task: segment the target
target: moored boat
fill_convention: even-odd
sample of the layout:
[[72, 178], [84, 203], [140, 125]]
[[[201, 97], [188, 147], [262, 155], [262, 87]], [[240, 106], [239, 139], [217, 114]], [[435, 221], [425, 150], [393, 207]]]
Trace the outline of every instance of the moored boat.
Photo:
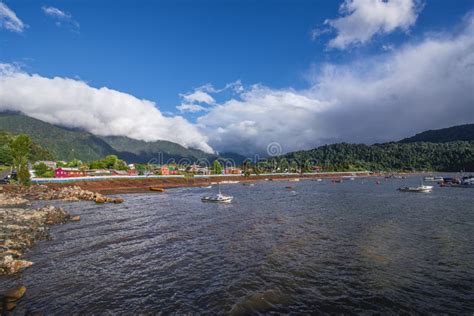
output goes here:
[[202, 197], [201, 200], [203, 202], [222, 203], [231, 203], [233, 199], [233, 196], [227, 196], [221, 193], [220, 189], [220, 185], [218, 194], [214, 196], [210, 196]]
[[421, 186], [413, 187], [403, 187], [398, 189], [399, 191], [404, 192], [408, 192], [423, 193], [427, 193], [432, 192], [433, 188], [433, 186], [419, 185]]
[[233, 197], [231, 196], [226, 196], [220, 193], [219, 192], [216, 196], [202, 197], [201, 200], [202, 202], [206, 202], [223, 203], [231, 203], [233, 199]]
[[165, 192], [165, 189], [158, 187], [150, 187], [149, 189], [150, 191], [161, 192]]
[[444, 178], [440, 176], [428, 176], [423, 178], [423, 181], [428, 182], [443, 182], [444, 180]]

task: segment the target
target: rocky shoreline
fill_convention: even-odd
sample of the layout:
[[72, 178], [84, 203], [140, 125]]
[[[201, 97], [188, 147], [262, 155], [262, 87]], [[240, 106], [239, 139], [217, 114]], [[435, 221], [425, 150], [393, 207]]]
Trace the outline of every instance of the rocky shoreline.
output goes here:
[[50, 200], [77, 201], [81, 200], [92, 201], [99, 203], [122, 203], [124, 199], [118, 198], [111, 198], [95, 192], [84, 190], [77, 186], [64, 187], [60, 188], [50, 188], [46, 186], [39, 185], [35, 185], [30, 187], [10, 186], [7, 191], [0, 187], [0, 275], [17, 274], [34, 263], [21, 259], [25, 251], [33, 246], [37, 241], [49, 238], [49, 228], [54, 225], [62, 224], [68, 221], [79, 221], [80, 217], [71, 215], [62, 208], [50, 205], [39, 208], [31, 208], [31, 200]]
[[66, 211], [59, 207], [51, 206], [47, 206], [37, 209], [8, 208], [0, 210], [0, 275], [17, 274], [34, 263], [21, 259], [24, 252], [35, 244], [39, 240], [43, 240], [49, 238], [49, 227], [55, 225], [67, 222], [71, 217]]
[[111, 198], [99, 193], [85, 190], [78, 186], [71, 186], [53, 187], [45, 185], [33, 185], [28, 187], [18, 186], [5, 186], [4, 192], [0, 192], [0, 207], [6, 206], [28, 204], [30, 200], [60, 200], [73, 202], [83, 200], [90, 201], [94, 201], [97, 203], [122, 203], [124, 199], [118, 198]]

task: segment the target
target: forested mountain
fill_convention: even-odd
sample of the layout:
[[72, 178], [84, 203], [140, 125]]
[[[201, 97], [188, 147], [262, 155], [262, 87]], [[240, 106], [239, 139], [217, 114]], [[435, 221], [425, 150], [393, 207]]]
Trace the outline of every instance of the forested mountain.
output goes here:
[[[2, 164], [11, 165], [12, 161], [12, 157], [11, 152], [9, 145], [11, 140], [13, 139], [14, 135], [0, 130], [0, 165]], [[46, 149], [34, 142], [31, 145], [31, 150], [29, 159], [32, 161], [45, 160], [50, 160], [54, 158], [54, 155]]]
[[458, 141], [474, 141], [474, 124], [467, 124], [463, 125], [456, 126], [435, 130], [431, 130], [425, 131], [414, 136], [401, 140], [400, 143], [426, 142], [439, 143]]
[[280, 160], [284, 158], [290, 161], [297, 161], [300, 165], [309, 164], [323, 166], [327, 170], [333, 170], [337, 171], [348, 170], [425, 170], [448, 171], [458, 171], [463, 170], [470, 171], [474, 171], [474, 141], [455, 141], [457, 142], [439, 143], [418, 142], [414, 143], [390, 143], [370, 145], [360, 144], [337, 144], [322, 146], [312, 150], [294, 152], [275, 159]]
[[276, 164], [286, 160], [295, 162], [301, 166], [318, 165], [329, 171], [358, 170], [423, 170], [446, 171], [474, 171], [474, 124], [467, 124], [443, 129], [426, 131], [400, 141], [371, 145], [342, 143], [322, 146], [311, 150], [293, 152], [276, 158], [271, 159], [270, 163]]
[[54, 125], [23, 115], [16, 113], [0, 113], [0, 131], [5, 131], [12, 134], [18, 134], [23, 133], [27, 134], [32, 138], [33, 142], [48, 150], [56, 160], [67, 160], [78, 159], [84, 161], [88, 161], [100, 159], [107, 155], [113, 154], [129, 162], [147, 162], [151, 159], [163, 159], [165, 162], [170, 159], [174, 159], [177, 161], [184, 158], [195, 161], [200, 158], [206, 158], [213, 161], [217, 156], [195, 149], [189, 149], [177, 144], [166, 141], [147, 142], [128, 138], [129, 137], [103, 137], [94, 135], [84, 131], [74, 130]]

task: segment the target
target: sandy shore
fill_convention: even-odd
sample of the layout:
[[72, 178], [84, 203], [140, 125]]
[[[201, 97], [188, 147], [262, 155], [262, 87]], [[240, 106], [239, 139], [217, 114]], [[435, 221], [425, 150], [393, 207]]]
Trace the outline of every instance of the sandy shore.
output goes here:
[[[48, 187], [55, 188], [67, 187], [73, 185], [78, 186], [85, 190], [96, 192], [103, 194], [138, 193], [150, 192], [150, 187], [157, 187], [165, 189], [170, 188], [200, 186], [207, 186], [217, 182], [230, 181], [248, 182], [267, 181], [282, 181], [294, 178], [307, 179], [314, 179], [318, 178], [329, 179], [337, 179], [343, 177], [353, 176], [353, 173], [349, 172], [345, 173], [334, 173], [314, 174], [292, 175], [268, 175], [244, 177], [245, 176], [228, 176], [224, 177], [216, 176], [211, 176], [207, 178], [184, 178], [142, 179], [125, 179], [93, 181], [81, 181], [70, 183], [53, 183], [47, 184]], [[356, 176], [372, 177], [381, 176], [381, 174], [360, 173]]]

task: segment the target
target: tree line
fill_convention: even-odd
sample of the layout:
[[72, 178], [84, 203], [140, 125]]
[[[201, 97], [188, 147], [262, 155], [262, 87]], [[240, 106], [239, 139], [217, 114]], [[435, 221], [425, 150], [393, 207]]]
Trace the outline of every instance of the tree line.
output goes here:
[[389, 143], [369, 145], [361, 144], [350, 144], [344, 143], [322, 146], [315, 149], [290, 153], [286, 155], [270, 159], [266, 164], [275, 165], [288, 164], [290, 168], [292, 163], [294, 168], [306, 169], [319, 166], [326, 171], [356, 171], [363, 170], [378, 171], [397, 170], [418, 171], [422, 170], [433, 171], [456, 172], [461, 170], [468, 171], [474, 171], [474, 141], [454, 141], [456, 142], [440, 143], [419, 142], [411, 143]]

